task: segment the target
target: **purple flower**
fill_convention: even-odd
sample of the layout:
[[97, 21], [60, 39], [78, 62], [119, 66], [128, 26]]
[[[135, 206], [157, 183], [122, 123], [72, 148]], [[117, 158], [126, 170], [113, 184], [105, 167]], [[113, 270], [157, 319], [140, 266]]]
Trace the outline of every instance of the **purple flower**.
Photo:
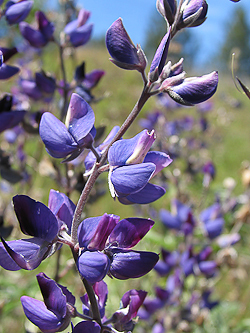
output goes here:
[[93, 27], [93, 24], [86, 24], [86, 22], [90, 16], [90, 12], [82, 8], [79, 12], [78, 17], [76, 20], [72, 21], [65, 26], [64, 31], [69, 37], [71, 44], [75, 47], [81, 46], [87, 43], [90, 39]]
[[136, 317], [139, 309], [143, 303], [146, 297], [147, 293], [146, 291], [132, 289], [127, 292], [122, 296], [120, 309], [113, 314], [112, 318], [114, 322], [114, 328], [118, 330], [119, 331], [126, 331], [130, 330], [132, 331], [134, 325], [132, 321], [132, 319]]
[[211, 73], [200, 77], [196, 77], [188, 78], [183, 80], [183, 74], [179, 74], [175, 76], [171, 76], [164, 80], [161, 86], [161, 91], [167, 92], [172, 99], [181, 104], [189, 106], [203, 102], [210, 98], [216, 91], [218, 83], [218, 72], [213, 72]]
[[51, 255], [55, 249], [54, 245], [56, 244], [60, 227], [55, 216], [50, 209], [40, 202], [38, 202], [24, 195], [16, 195], [13, 199], [14, 209], [22, 232], [27, 235], [32, 236], [32, 238], [16, 240], [6, 242], [3, 238], [0, 244], [0, 265], [7, 270], [18, 270], [22, 268], [28, 270], [34, 269], [40, 265], [41, 261]]
[[112, 276], [121, 279], [137, 278], [144, 275], [152, 269], [158, 260], [158, 255], [151, 252], [135, 251], [129, 250], [141, 240], [154, 224], [152, 220], [137, 218], [130, 218], [119, 221], [119, 216], [104, 214], [103, 216], [88, 218], [81, 223], [78, 229], [78, 238], [81, 251], [78, 261], [78, 269], [81, 275], [92, 284], [102, 280], [107, 273]]
[[43, 296], [44, 302], [37, 300], [27, 296], [22, 296], [21, 301], [25, 314], [30, 321], [37, 326], [38, 326], [41, 331], [45, 333], [52, 333], [62, 331], [67, 328], [70, 323], [72, 317], [75, 317], [75, 298], [67, 289], [67, 288], [59, 285], [53, 280], [49, 278], [43, 273], [40, 273], [36, 276]]
[[25, 19], [28, 15], [33, 5], [33, 1], [27, 0], [21, 0], [23, 1], [17, 0], [11, 0], [6, 3], [5, 10], [5, 16], [8, 23], [8, 24], [12, 25], [13, 24], [19, 23]]
[[222, 233], [224, 225], [224, 219], [222, 214], [221, 207], [219, 203], [216, 203], [201, 212], [200, 217], [200, 219], [203, 223], [204, 228], [207, 235], [210, 239], [214, 239]]
[[33, 79], [21, 79], [19, 83], [21, 90], [22, 93], [26, 95], [35, 100], [39, 100], [44, 99], [48, 101], [52, 98], [55, 91], [56, 85], [56, 80], [42, 71], [40, 72], [35, 73], [35, 78]]
[[36, 14], [37, 25], [37, 29], [35, 29], [27, 23], [26, 22], [22, 22], [19, 24], [19, 28], [22, 35], [29, 43], [32, 46], [36, 48], [40, 48], [46, 46], [49, 41], [53, 39], [53, 35], [55, 28], [53, 23], [49, 21], [43, 12], [39, 11]]
[[79, 156], [84, 148], [88, 148], [92, 145], [95, 134], [94, 122], [95, 120], [94, 112], [87, 102], [74, 92], [71, 97], [67, 114], [65, 125], [52, 114], [48, 112], [44, 113], [41, 119], [39, 130], [40, 135], [45, 145], [47, 151], [53, 158], [66, 158], [64, 162], [72, 160]]
[[186, 1], [185, 5], [182, 10], [182, 15], [178, 23], [177, 28], [180, 29], [187, 27], [195, 27], [200, 25], [206, 20], [206, 16], [208, 8], [207, 2], [204, 0], [191, 0], [187, 2]]
[[140, 72], [144, 72], [145, 68], [146, 68], [147, 62], [146, 58], [140, 46], [135, 47], [123, 25], [121, 18], [118, 18], [110, 27], [107, 31], [106, 36], [106, 44], [108, 51], [112, 58], [111, 61], [117, 66], [124, 69], [131, 70], [137, 70]]
[[168, 155], [161, 152], [149, 151], [155, 139], [154, 130], [150, 134], [146, 129], [131, 139], [122, 139], [115, 142], [110, 148], [108, 154], [108, 158], [110, 166], [109, 183], [112, 197], [118, 197], [119, 201], [124, 204], [128, 204], [135, 203], [144, 204], [152, 202], [158, 199], [165, 194], [165, 190], [162, 187], [148, 183], [150, 179], [164, 168], [169, 165], [172, 161]]
[[173, 200], [172, 203], [172, 209], [173, 213], [172, 214], [168, 211], [164, 209], [161, 209], [159, 215], [160, 219], [164, 225], [168, 228], [183, 232], [186, 235], [192, 233], [195, 223], [193, 215], [190, 207], [181, 203], [181, 202], [177, 200]]

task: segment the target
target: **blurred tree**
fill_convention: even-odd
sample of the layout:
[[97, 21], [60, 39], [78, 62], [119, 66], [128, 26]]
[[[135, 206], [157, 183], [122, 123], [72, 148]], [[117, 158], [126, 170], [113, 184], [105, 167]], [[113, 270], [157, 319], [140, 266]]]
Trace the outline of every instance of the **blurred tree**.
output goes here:
[[231, 68], [232, 54], [235, 53], [235, 70], [237, 70], [237, 73], [241, 73], [250, 74], [250, 27], [247, 21], [246, 13], [242, 7], [238, 7], [233, 18], [231, 17], [230, 21], [225, 25], [226, 32], [225, 36], [224, 43], [219, 51], [219, 57], [220, 66], [223, 70], [227, 70]]
[[[192, 28], [181, 31], [176, 35], [171, 43], [168, 55], [168, 59], [174, 63], [178, 61], [182, 56], [185, 60], [185, 69], [189, 68], [194, 66], [195, 60], [195, 55], [198, 49], [198, 43], [193, 32]], [[147, 34], [145, 45], [143, 48], [149, 60], [153, 57], [155, 51], [159, 45], [163, 37], [167, 31], [167, 26], [165, 21], [162, 17], [158, 12], [154, 12], [150, 20], [146, 34]]]

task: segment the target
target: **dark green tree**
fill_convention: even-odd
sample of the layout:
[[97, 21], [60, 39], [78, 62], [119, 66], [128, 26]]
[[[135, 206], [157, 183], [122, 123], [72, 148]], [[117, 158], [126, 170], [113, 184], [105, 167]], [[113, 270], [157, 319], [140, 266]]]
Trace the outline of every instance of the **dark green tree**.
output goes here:
[[226, 25], [226, 32], [224, 42], [219, 53], [219, 58], [220, 64], [222, 69], [227, 71], [230, 69], [232, 61], [232, 54], [235, 53], [235, 67], [237, 74], [240, 73], [250, 74], [250, 27], [248, 23], [245, 11], [242, 7], [238, 7], [236, 10], [234, 15]]

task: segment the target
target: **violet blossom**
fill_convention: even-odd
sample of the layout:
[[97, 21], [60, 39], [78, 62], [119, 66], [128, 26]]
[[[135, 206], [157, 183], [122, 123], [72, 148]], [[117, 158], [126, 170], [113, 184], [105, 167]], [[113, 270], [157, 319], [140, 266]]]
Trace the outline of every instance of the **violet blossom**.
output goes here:
[[136, 251], [129, 250], [138, 243], [151, 228], [154, 223], [154, 221], [140, 218], [129, 218], [119, 221], [119, 216], [105, 214], [103, 216], [88, 218], [82, 221], [78, 229], [78, 237], [80, 250], [81, 250], [77, 265], [80, 273], [84, 278], [92, 284], [102, 280], [106, 274], [121, 279], [137, 278], [146, 274], [152, 269], [158, 260], [158, 255], [152, 252]]
[[95, 119], [94, 112], [87, 102], [77, 94], [73, 93], [71, 97], [67, 113], [65, 125], [52, 114], [46, 111], [42, 116], [39, 129], [40, 136], [45, 145], [47, 151], [53, 158], [65, 158], [64, 162], [71, 161], [81, 154], [84, 148], [91, 148], [94, 139], [95, 133], [94, 123]]
[[25, 314], [30, 321], [37, 326], [38, 326], [41, 331], [45, 333], [52, 333], [62, 331], [67, 328], [70, 323], [72, 317], [76, 317], [74, 303], [75, 305], [75, 297], [69, 292], [67, 288], [59, 285], [53, 280], [49, 278], [43, 273], [38, 273], [37, 278], [44, 300], [44, 302], [27, 296], [22, 296], [21, 301], [23, 308]]
[[144, 204], [152, 202], [158, 199], [165, 194], [165, 189], [159, 186], [149, 183], [150, 179], [172, 162], [172, 159], [166, 154], [162, 152], [150, 151], [149, 150], [155, 140], [154, 130], [149, 133], [146, 129], [131, 139], [122, 139], [115, 142], [110, 148], [108, 154], [108, 158], [110, 166], [109, 184], [112, 197], [118, 197], [119, 201], [124, 204], [128, 204], [135, 203]]
[[19, 23], [25, 19], [28, 15], [33, 5], [33, 1], [29, 0], [21, 0], [23, 1], [17, 0], [11, 0], [7, 2], [5, 6], [5, 15], [7, 22], [11, 25]]
[[110, 27], [107, 31], [106, 36], [106, 46], [108, 51], [112, 58], [110, 60], [117, 66], [124, 69], [131, 70], [137, 70], [140, 72], [144, 72], [147, 64], [147, 60], [140, 46], [135, 47], [126, 30], [125, 29], [121, 18], [118, 18]]
[[37, 27], [36, 29], [32, 27], [32, 26], [25, 22], [21, 22], [19, 25], [19, 28], [22, 35], [29, 43], [32, 46], [36, 48], [40, 48], [45, 46], [46, 45], [47, 45], [50, 40], [53, 40], [53, 35], [55, 28], [54, 24], [48, 20], [46, 16], [42, 11], [38, 11], [35, 15], [36, 15]]
[[83, 45], [87, 43], [89, 40], [91, 36], [93, 27], [93, 24], [88, 24], [86, 23], [90, 15], [90, 12], [84, 9], [81, 9], [78, 14], [78, 18], [77, 19], [70, 22], [65, 26], [64, 30], [65, 34], [69, 36], [69, 39], [71, 43], [74, 47], [78, 47]]

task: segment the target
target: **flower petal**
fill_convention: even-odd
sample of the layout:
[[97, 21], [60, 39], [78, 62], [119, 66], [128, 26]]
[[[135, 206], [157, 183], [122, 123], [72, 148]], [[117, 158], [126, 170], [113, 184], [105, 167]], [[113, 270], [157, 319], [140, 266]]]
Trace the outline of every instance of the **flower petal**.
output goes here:
[[127, 164], [132, 164], [141, 163], [148, 152], [152, 145], [155, 140], [155, 136], [153, 130], [150, 134], [147, 130], [144, 130], [138, 134], [134, 137], [129, 139], [122, 139], [117, 141], [113, 143], [109, 150], [108, 154], [108, 158], [110, 165], [115, 166], [121, 166]]
[[151, 219], [135, 218], [128, 218], [120, 221], [116, 226], [111, 233], [109, 238], [109, 242], [110, 244], [115, 243], [117, 243], [119, 248], [130, 248], [136, 245], [146, 234], [151, 228], [154, 224], [154, 221], [150, 220]]
[[42, 332], [47, 333], [52, 333], [57, 332], [59, 331], [61, 326], [62, 326], [62, 321], [52, 312], [48, 310], [44, 303], [44, 302], [37, 300], [27, 296], [23, 296], [21, 297], [21, 301], [23, 308], [24, 312], [28, 319], [34, 324], [39, 327]]
[[68, 128], [69, 133], [73, 136], [77, 143], [78, 142], [89, 134], [93, 127], [95, 120], [95, 116], [93, 111], [89, 104], [81, 97], [77, 93], [73, 93], [70, 100], [69, 106], [65, 123]]
[[110, 214], [110, 215], [105, 213], [100, 220], [93, 236], [89, 244], [88, 243], [88, 248], [89, 250], [93, 249], [102, 251], [104, 248], [107, 240], [111, 232], [117, 224], [119, 220], [119, 216], [114, 215]]
[[66, 315], [66, 297], [63, 293], [61, 288], [59, 287], [55, 281], [49, 278], [43, 273], [38, 273], [37, 278], [41, 292], [43, 296], [44, 302], [48, 310], [52, 311], [58, 318], [64, 318]]
[[10, 78], [19, 72], [21, 70], [18, 67], [14, 66], [6, 65], [4, 62], [0, 68], [0, 80], [5, 80]]
[[146, 274], [154, 267], [158, 260], [159, 256], [152, 252], [132, 251], [128, 251], [120, 249], [114, 249], [110, 248], [109, 250], [113, 255], [113, 260], [110, 267], [110, 271], [111, 275], [117, 278], [122, 280], [132, 278], [137, 278], [142, 276]]
[[87, 43], [91, 37], [92, 32], [93, 28], [93, 24], [86, 24], [74, 30], [69, 34], [70, 40], [70, 41], [74, 47], [78, 47], [83, 45]]
[[79, 323], [73, 328], [72, 333], [100, 333], [101, 331], [101, 329], [99, 325], [95, 322], [89, 321], [83, 321]]
[[197, 104], [205, 101], [211, 97], [216, 91], [218, 83], [218, 72], [212, 72], [212, 73], [198, 77], [189, 78], [184, 80], [181, 84], [171, 87], [167, 91], [172, 98], [180, 104], [189, 105]]
[[124, 196], [138, 192], [144, 187], [145, 187], [154, 172], [156, 167], [153, 163], [141, 163], [143, 164], [138, 164], [126, 166], [119, 167], [112, 172], [111, 177], [111, 182], [113, 183], [115, 190], [119, 196]]
[[28, 270], [32, 270], [38, 267], [46, 255], [46, 253], [50, 249], [45, 245], [49, 245], [41, 239], [36, 238], [30, 239], [25, 239], [13, 241], [5, 242], [2, 237], [2, 243], [0, 243], [0, 265], [4, 268], [8, 270], [14, 271], [22, 268]]
[[39, 131], [42, 141], [43, 141], [48, 152], [52, 157], [59, 158], [63, 158], [70, 154], [78, 148], [77, 144], [72, 136], [68, 131], [65, 125], [52, 114], [46, 111], [42, 116], [40, 124]]
[[6, 3], [6, 9], [5, 16], [7, 21], [10, 25], [19, 23], [20, 22], [24, 20], [28, 15], [33, 5], [33, 1], [23, 1], [14, 3], [14, 1], [10, 1]]
[[31, 46], [36, 48], [40, 48], [44, 46], [48, 43], [48, 41], [45, 37], [40, 31], [33, 28], [27, 23], [26, 22], [22, 22], [19, 24], [19, 28], [20, 32], [24, 38], [28, 41]]
[[55, 238], [59, 230], [58, 222], [57, 222], [56, 218], [49, 208], [44, 205], [43, 203], [36, 201], [25, 195], [16, 195], [13, 199], [14, 209], [20, 225], [21, 230], [25, 234], [43, 239], [50, 242]]
[[48, 207], [58, 219], [66, 224], [70, 233], [71, 230], [71, 226], [74, 213], [76, 207], [75, 205], [65, 194], [55, 190], [51, 189], [50, 191], [49, 198]]
[[170, 157], [170, 156], [165, 153], [156, 151], [152, 151], [148, 152], [143, 162], [145, 163], [149, 163], [150, 162], [155, 164], [156, 165], [156, 169], [153, 175], [151, 176], [153, 177], [158, 173], [164, 168], [171, 164], [173, 160]]
[[110, 27], [107, 31], [106, 36], [106, 46], [108, 51], [112, 58], [112, 62], [121, 68], [133, 70], [135, 69], [140, 70], [144, 70], [146, 66], [145, 62], [141, 62], [139, 57], [137, 48], [135, 47], [123, 25], [122, 19], [118, 18]]
[[121, 203], [126, 205], [135, 204], [147, 204], [156, 201], [166, 193], [166, 191], [163, 187], [148, 183], [143, 189], [138, 192], [134, 194], [129, 195], [125, 197], [118, 197], [118, 199]]
[[24, 117], [26, 111], [13, 111], [11, 112], [6, 112], [0, 113], [0, 133], [6, 130], [14, 127], [20, 123]]
[[[150, 71], [150, 73], [152, 73], [156, 70], [158, 71], [157, 75], [158, 77], [161, 73], [165, 64], [168, 52], [169, 45], [171, 37], [170, 31], [172, 30], [170, 28], [161, 41], [161, 42], [157, 49], [151, 64]], [[157, 76], [156, 81], [158, 78]]]
[[80, 256], [77, 263], [80, 274], [90, 283], [93, 284], [103, 279], [107, 273], [110, 265], [110, 261], [108, 257], [103, 253], [94, 251], [96, 252], [84, 251]]

